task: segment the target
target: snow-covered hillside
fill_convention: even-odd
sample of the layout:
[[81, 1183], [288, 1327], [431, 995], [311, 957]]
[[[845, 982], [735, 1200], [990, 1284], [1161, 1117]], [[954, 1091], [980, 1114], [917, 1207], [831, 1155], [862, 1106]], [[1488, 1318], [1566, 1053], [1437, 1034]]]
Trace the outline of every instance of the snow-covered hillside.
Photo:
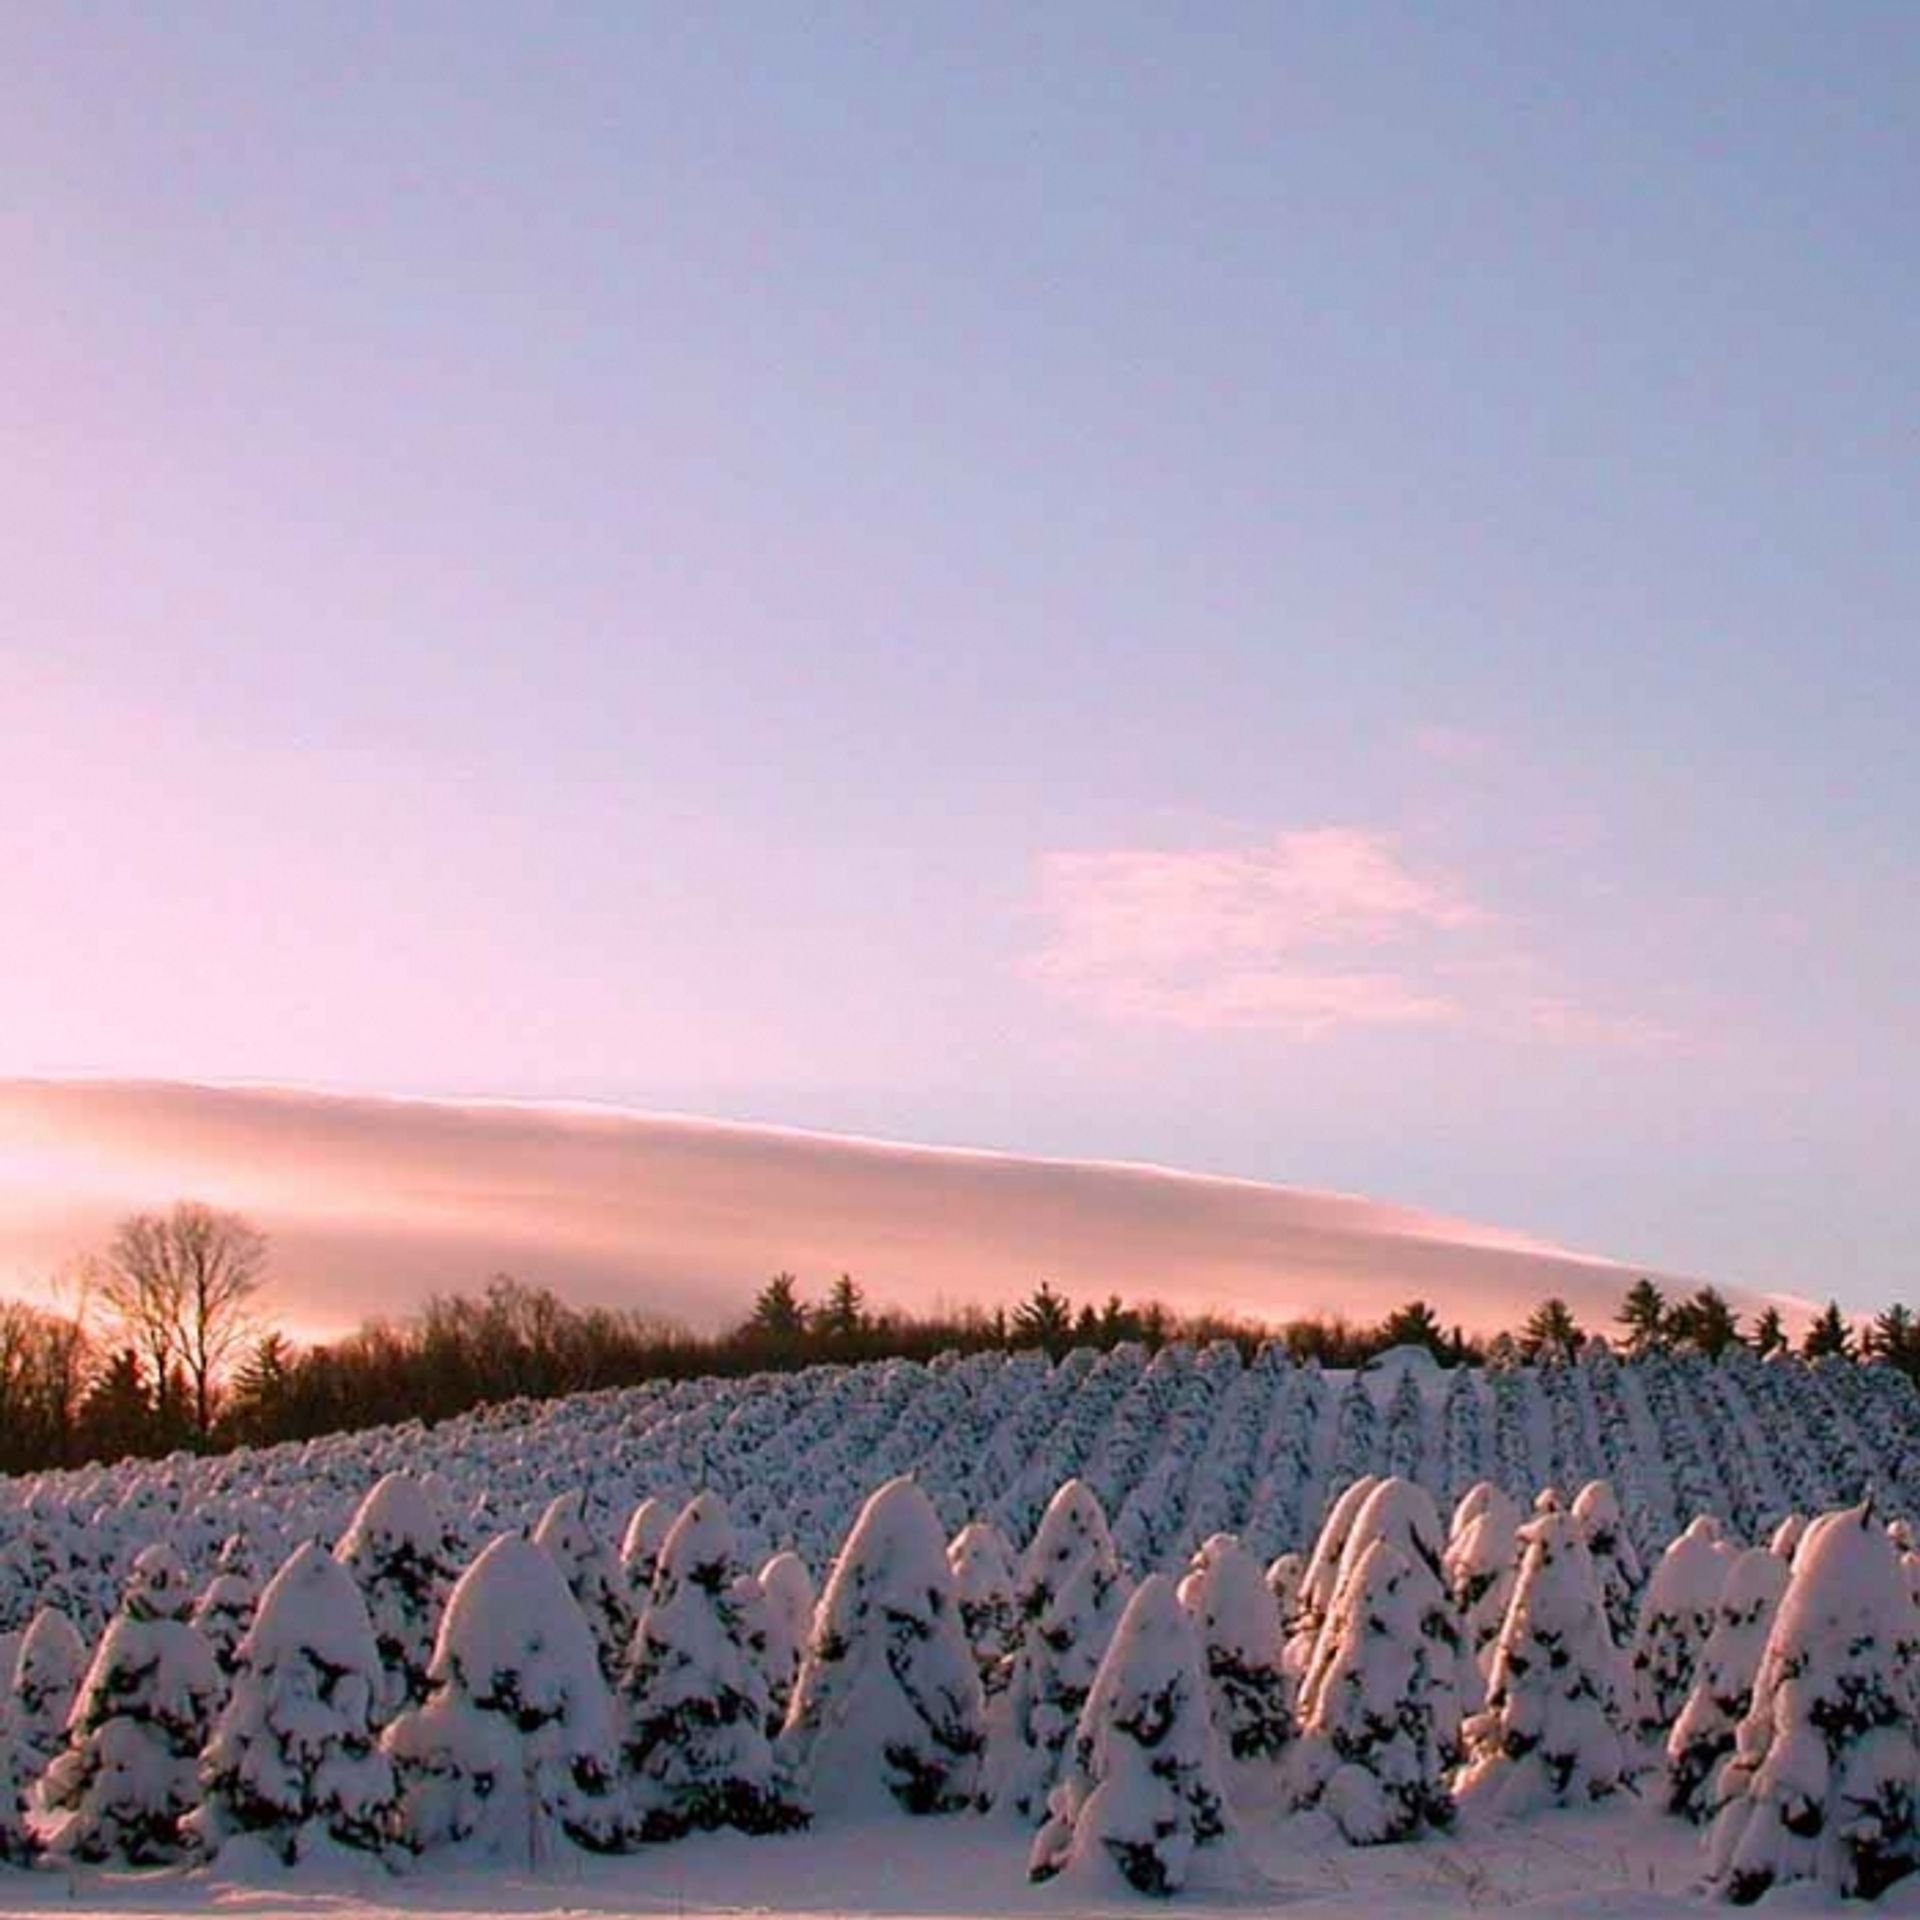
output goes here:
[[1611, 1480], [1638, 1558], [1647, 1562], [1698, 1513], [1713, 1514], [1744, 1542], [1760, 1541], [1779, 1518], [1853, 1501], [1870, 1486], [1887, 1512], [1920, 1518], [1920, 1394], [1886, 1368], [1661, 1353], [1624, 1361], [1597, 1343], [1573, 1366], [1443, 1370], [1404, 1352], [1358, 1376], [1323, 1374], [1268, 1346], [1246, 1366], [1233, 1346], [1077, 1350], [1055, 1365], [1032, 1351], [684, 1382], [493, 1408], [428, 1429], [407, 1425], [206, 1459], [188, 1456], [0, 1481], [0, 1633], [17, 1630], [48, 1600], [90, 1635], [104, 1625], [134, 1551], [163, 1535], [202, 1580], [229, 1535], [246, 1535], [267, 1572], [301, 1539], [337, 1540], [365, 1491], [393, 1467], [430, 1475], [470, 1538], [534, 1525], [557, 1491], [579, 1491], [587, 1526], [616, 1541], [636, 1503], [656, 1495], [673, 1507], [703, 1488], [723, 1496], [747, 1560], [793, 1548], [818, 1577], [870, 1491], [897, 1473], [915, 1474], [949, 1532], [978, 1517], [1023, 1542], [1062, 1481], [1082, 1478], [1110, 1516], [1118, 1557], [1134, 1574], [1177, 1570], [1209, 1534], [1233, 1531], [1260, 1560], [1310, 1544], [1336, 1492], [1363, 1475], [1392, 1473], [1421, 1483], [1444, 1508], [1483, 1478], [1526, 1505], [1540, 1488]]

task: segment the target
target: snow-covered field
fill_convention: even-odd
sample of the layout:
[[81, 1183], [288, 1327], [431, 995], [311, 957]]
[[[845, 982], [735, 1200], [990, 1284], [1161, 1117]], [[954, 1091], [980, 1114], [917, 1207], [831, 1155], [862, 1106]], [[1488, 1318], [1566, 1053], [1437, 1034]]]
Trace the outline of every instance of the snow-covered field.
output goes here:
[[1281, 1905], [1392, 1913], [1522, 1905], [1572, 1913], [1666, 1910], [1713, 1892], [1802, 1904], [1847, 1888], [1908, 1905], [1920, 1776], [1920, 1565], [1906, 1524], [1920, 1489], [1920, 1397], [1883, 1368], [1673, 1355], [1449, 1375], [1414, 1353], [1344, 1378], [1224, 1346], [866, 1366], [657, 1386], [219, 1459], [175, 1459], [0, 1483], [0, 1653], [16, 1684], [0, 1722], [0, 1857], [0, 1911], [1098, 1913], [1162, 1892], [1197, 1910]]
[[[0, 1912], [67, 1913], [296, 1915], [318, 1920], [372, 1920], [392, 1915], [543, 1914], [911, 1916], [913, 1920], [972, 1920], [976, 1917], [1141, 1914], [1142, 1901], [1119, 1894], [1103, 1899], [1027, 1880], [1023, 1834], [989, 1815], [914, 1822], [886, 1817], [825, 1831], [744, 1841], [730, 1834], [701, 1834], [639, 1858], [603, 1860], [575, 1856], [533, 1874], [517, 1868], [443, 1869], [401, 1877], [367, 1870], [236, 1880], [214, 1870], [16, 1874], [0, 1880]], [[1539, 1817], [1403, 1846], [1352, 1848], [1313, 1816], [1248, 1821], [1244, 1884], [1185, 1893], [1176, 1904], [1181, 1913], [1242, 1913], [1282, 1906], [1302, 1916], [1446, 1915], [1520, 1906], [1565, 1915], [1701, 1914], [1697, 1837], [1638, 1804]], [[1896, 1892], [1880, 1904], [1883, 1911], [1920, 1911]]]

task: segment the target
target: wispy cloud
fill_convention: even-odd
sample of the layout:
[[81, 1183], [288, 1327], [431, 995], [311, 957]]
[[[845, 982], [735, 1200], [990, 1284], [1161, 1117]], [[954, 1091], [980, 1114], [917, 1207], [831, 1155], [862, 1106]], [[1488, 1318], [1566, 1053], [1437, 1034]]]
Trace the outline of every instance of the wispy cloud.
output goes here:
[[1042, 904], [1049, 924], [1046, 942], [1029, 964], [1034, 976], [1105, 1013], [1207, 1027], [1273, 1026], [1312, 1036], [1339, 1026], [1429, 1024], [1459, 1017], [1464, 1009], [1443, 983], [1442, 950], [1450, 938], [1485, 926], [1490, 917], [1446, 877], [1415, 869], [1392, 836], [1359, 827], [1333, 826], [1280, 832], [1262, 846], [1181, 851], [1137, 850], [1049, 853], [1041, 861]]
[[1060, 851], [1041, 856], [1039, 882], [1045, 937], [1025, 964], [1028, 975], [1099, 1016], [1212, 1030], [1263, 1029], [1312, 1040], [1343, 1028], [1460, 1026], [1503, 1037], [1591, 1047], [1657, 1045], [1671, 1037], [1654, 1022], [1588, 1005], [1531, 951], [1521, 928], [1477, 899], [1457, 877], [1409, 854], [1399, 835], [1345, 824], [1281, 831], [1259, 845], [1172, 850]]

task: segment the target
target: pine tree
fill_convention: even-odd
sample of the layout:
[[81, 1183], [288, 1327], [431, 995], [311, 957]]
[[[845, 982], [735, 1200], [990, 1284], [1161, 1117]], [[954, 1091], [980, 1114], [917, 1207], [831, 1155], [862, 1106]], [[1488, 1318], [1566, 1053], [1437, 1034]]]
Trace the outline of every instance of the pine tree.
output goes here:
[[1520, 1532], [1523, 1555], [1514, 1594], [1490, 1663], [1487, 1706], [1465, 1724], [1466, 1761], [1455, 1787], [1461, 1805], [1487, 1806], [1497, 1814], [1517, 1814], [1545, 1804], [1584, 1804], [1617, 1790], [1629, 1772], [1630, 1754], [1617, 1720], [1627, 1675], [1608, 1633], [1598, 1581], [1578, 1524], [1567, 1512], [1534, 1518]]
[[1668, 1336], [1668, 1312], [1665, 1296], [1650, 1278], [1641, 1278], [1630, 1286], [1614, 1319], [1625, 1330], [1622, 1344], [1629, 1355], [1636, 1357], [1665, 1346]]
[[1005, 1690], [1018, 1637], [1013, 1552], [1005, 1537], [990, 1521], [974, 1520], [950, 1541], [946, 1555], [956, 1583], [963, 1628], [974, 1654], [984, 1697], [990, 1700]]
[[[1462, 1623], [1464, 1645], [1482, 1682], [1491, 1664], [1493, 1652], [1517, 1580], [1521, 1550], [1519, 1535], [1521, 1516], [1512, 1499], [1494, 1482], [1481, 1481], [1467, 1491], [1456, 1507], [1442, 1574], [1456, 1614]], [[1470, 1675], [1463, 1675], [1469, 1686], [1468, 1706], [1482, 1690]]]
[[1689, 1347], [1709, 1358], [1716, 1358], [1739, 1342], [1738, 1318], [1725, 1298], [1717, 1289], [1707, 1285], [1673, 1308], [1669, 1316], [1669, 1334], [1674, 1343]]
[[1283, 1646], [1294, 1630], [1306, 1567], [1305, 1557], [1297, 1552], [1285, 1552], [1274, 1557], [1266, 1568], [1264, 1581], [1274, 1600], [1281, 1625]]
[[1069, 1349], [1074, 1338], [1071, 1303], [1044, 1281], [1014, 1311], [1010, 1328], [1016, 1345], [1039, 1347], [1056, 1360]]
[[242, 1535], [233, 1535], [223, 1545], [217, 1570], [197, 1601], [190, 1617], [209, 1642], [223, 1678], [231, 1680], [236, 1668], [238, 1647], [250, 1625], [262, 1590], [249, 1546]]
[[799, 1807], [776, 1789], [764, 1678], [750, 1648], [737, 1585], [735, 1537], [724, 1503], [710, 1491], [688, 1503], [666, 1539], [650, 1603], [640, 1616], [619, 1688], [625, 1714], [624, 1769], [637, 1836], [649, 1841], [673, 1838], [696, 1828], [734, 1827], [753, 1834], [785, 1830], [805, 1823]]
[[12, 1669], [12, 1709], [5, 1722], [5, 1734], [10, 1737], [23, 1776], [30, 1778], [44, 1770], [61, 1746], [68, 1718], [88, 1665], [88, 1651], [77, 1630], [62, 1612], [44, 1607], [37, 1612], [21, 1640]]
[[1610, 1631], [1617, 1644], [1627, 1644], [1635, 1625], [1643, 1572], [1610, 1482], [1597, 1478], [1582, 1487], [1572, 1503], [1572, 1515], [1582, 1528], [1600, 1582]]
[[807, 1310], [799, 1298], [797, 1278], [790, 1272], [782, 1271], [771, 1278], [756, 1297], [747, 1325], [750, 1332], [776, 1352], [786, 1354], [797, 1350], [807, 1330]]
[[1448, 1762], [1435, 1712], [1436, 1693], [1457, 1726], [1457, 1703], [1451, 1673], [1437, 1686], [1425, 1620], [1437, 1583], [1387, 1539], [1374, 1539], [1347, 1575], [1327, 1621], [1305, 1708], [1293, 1775], [1296, 1803], [1323, 1807], [1351, 1843], [1372, 1844], [1413, 1839], [1425, 1828], [1451, 1826], [1454, 1808], [1446, 1785]]
[[1472, 1657], [1465, 1647], [1460, 1618], [1447, 1590], [1441, 1527], [1430, 1496], [1416, 1483], [1392, 1477], [1378, 1481], [1353, 1517], [1338, 1566], [1332, 1605], [1299, 1689], [1299, 1712], [1303, 1725], [1320, 1716], [1320, 1697], [1339, 1649], [1335, 1617], [1354, 1612], [1341, 1593], [1357, 1578], [1360, 1565], [1375, 1542], [1386, 1542], [1406, 1558], [1412, 1569], [1402, 1584], [1423, 1641], [1422, 1672], [1426, 1714], [1433, 1724], [1433, 1738], [1449, 1766], [1457, 1758], [1463, 1699], [1479, 1691], [1466, 1680]]
[[382, 1746], [393, 1762], [401, 1795], [397, 1836], [411, 1851], [538, 1864], [565, 1842], [596, 1851], [618, 1844], [622, 1829], [611, 1795], [616, 1749], [613, 1705], [602, 1678], [592, 1634], [550, 1554], [521, 1537], [501, 1534], [467, 1568], [448, 1599], [430, 1664], [428, 1698], [389, 1726]]
[[764, 1664], [768, 1694], [768, 1735], [776, 1735], [785, 1722], [812, 1625], [817, 1598], [809, 1572], [797, 1554], [785, 1550], [771, 1557], [761, 1569], [758, 1577], [763, 1597], [766, 1645]]
[[458, 1571], [458, 1546], [452, 1528], [423, 1483], [406, 1472], [388, 1473], [367, 1493], [334, 1550], [335, 1559], [351, 1574], [365, 1603], [380, 1655], [383, 1677], [375, 1718], [383, 1725], [426, 1699], [434, 1640]]
[[657, 1570], [660, 1552], [678, 1512], [666, 1499], [650, 1497], [640, 1501], [633, 1510], [623, 1535], [619, 1559], [625, 1573], [630, 1606], [636, 1614], [648, 1603]]
[[1777, 1307], [1770, 1304], [1765, 1306], [1755, 1320], [1752, 1342], [1755, 1352], [1763, 1359], [1788, 1350], [1788, 1342], [1782, 1315]]
[[336, 1850], [378, 1852], [395, 1808], [394, 1771], [378, 1744], [373, 1711], [384, 1680], [380, 1657], [364, 1602], [349, 1571], [312, 1542], [296, 1549], [264, 1591], [253, 1623], [240, 1644], [232, 1689], [199, 1766], [204, 1805], [189, 1823], [205, 1853], [216, 1856], [235, 1837], [249, 1834], [285, 1866]]
[[1225, 1797], [1217, 1774], [1199, 1646], [1193, 1627], [1166, 1575], [1144, 1581], [1129, 1602], [1101, 1664], [1077, 1724], [1068, 1765], [1050, 1800], [1050, 1817], [1034, 1841], [1029, 1875], [1039, 1882], [1063, 1873], [1100, 1882], [1114, 1875], [1136, 1891], [1165, 1897], [1188, 1883], [1200, 1853], [1223, 1847], [1228, 1837]]
[[1537, 1305], [1525, 1322], [1519, 1341], [1520, 1356], [1529, 1362], [1547, 1361], [1565, 1363], [1574, 1359], [1585, 1337], [1566, 1300], [1551, 1296]]
[[68, 1722], [66, 1746], [49, 1767], [39, 1789], [49, 1852], [88, 1863], [119, 1859], [133, 1865], [165, 1864], [180, 1857], [186, 1846], [180, 1824], [197, 1800], [196, 1763], [222, 1685], [210, 1646], [184, 1616], [193, 1600], [185, 1569], [170, 1547], [150, 1546], [135, 1561], [122, 1610], [110, 1623], [76, 1697]]
[[543, 1511], [533, 1533], [533, 1540], [553, 1557], [593, 1633], [604, 1676], [613, 1684], [622, 1671], [635, 1626], [626, 1573], [615, 1555], [597, 1538], [586, 1518], [583, 1496], [577, 1488], [555, 1495]]
[[1179, 1596], [1192, 1614], [1201, 1641], [1212, 1721], [1225, 1759], [1235, 1764], [1242, 1777], [1275, 1761], [1293, 1735], [1292, 1688], [1281, 1664], [1282, 1636], [1279, 1609], [1257, 1562], [1232, 1535], [1215, 1535], [1206, 1542]]
[[1304, 1672], [1311, 1659], [1333, 1601], [1343, 1556], [1357, 1515], [1380, 1482], [1375, 1475], [1363, 1475], [1350, 1482], [1330, 1505], [1301, 1579], [1299, 1595], [1286, 1652], [1286, 1662], [1291, 1671]]
[[1876, 1316], [1863, 1345], [1867, 1356], [1882, 1362], [1912, 1379], [1920, 1378], [1920, 1328], [1911, 1309], [1896, 1302]]
[[1341, 1558], [1334, 1599], [1300, 1691], [1301, 1740], [1292, 1768], [1295, 1799], [1324, 1806], [1351, 1840], [1364, 1844], [1409, 1837], [1425, 1826], [1448, 1825], [1453, 1814], [1444, 1779], [1459, 1755], [1465, 1668], [1471, 1665], [1444, 1578], [1440, 1524], [1426, 1490], [1404, 1479], [1381, 1480], [1354, 1517]]
[[1736, 1903], [1750, 1903], [1778, 1884], [1812, 1879], [1843, 1895], [1873, 1899], [1917, 1865], [1916, 1802], [1920, 1771], [1915, 1729], [1920, 1713], [1920, 1643], [1913, 1604], [1895, 1549], [1867, 1503], [1816, 1523], [1803, 1543], [1768, 1637], [1748, 1711], [1720, 1779], [1723, 1805], [1710, 1834], [1709, 1863], [1713, 1884]]
[[1099, 1502], [1085, 1484], [1076, 1480], [1063, 1484], [1050, 1503], [1023, 1560], [1018, 1585], [1020, 1636], [1008, 1681], [1006, 1728], [993, 1768], [995, 1804], [1033, 1821], [1042, 1817], [1065, 1750], [1128, 1594]]
[[1399, 1347], [1417, 1347], [1433, 1354], [1436, 1358], [1445, 1359], [1449, 1352], [1448, 1337], [1433, 1310], [1425, 1300], [1415, 1299], [1391, 1311], [1379, 1326], [1378, 1337], [1383, 1347], [1388, 1350]]
[[1665, 1740], [1692, 1689], [1699, 1656], [1713, 1628], [1716, 1608], [1734, 1555], [1713, 1517], [1699, 1514], [1656, 1564], [1643, 1598], [1632, 1653], [1636, 1725], [1641, 1737]]
[[826, 1300], [813, 1316], [814, 1328], [830, 1345], [843, 1351], [852, 1347], [868, 1328], [864, 1292], [848, 1273], [842, 1273], [830, 1288]]
[[1050, 1800], [1050, 1816], [1033, 1842], [1028, 1872], [1034, 1880], [1051, 1880], [1059, 1873], [1098, 1885], [1115, 1877], [1139, 1893], [1174, 1894], [1190, 1880], [1197, 1854], [1227, 1842], [1227, 1805], [1215, 1764], [1198, 1640], [1168, 1576], [1154, 1573], [1128, 1601], [1077, 1722], [1067, 1768]]
[[1802, 1355], [1810, 1361], [1825, 1358], [1852, 1358], [1854, 1350], [1853, 1333], [1835, 1301], [1831, 1300], [1810, 1324], [1802, 1342]]
[[974, 1804], [984, 1738], [982, 1702], [972, 1656], [964, 1635], [939, 1519], [923, 1490], [904, 1476], [888, 1482], [869, 1498], [842, 1548], [822, 1596], [779, 1753], [800, 1798], [820, 1811], [891, 1802], [914, 1815], [958, 1811]]
[[1716, 1609], [1715, 1624], [1699, 1657], [1694, 1684], [1667, 1740], [1667, 1811], [1698, 1821], [1706, 1818], [1716, 1805], [1710, 1792], [1714, 1772], [1734, 1749], [1736, 1728], [1749, 1710], [1762, 1652], [1790, 1575], [1785, 1560], [1766, 1548], [1752, 1548], [1739, 1555], [1729, 1568]]

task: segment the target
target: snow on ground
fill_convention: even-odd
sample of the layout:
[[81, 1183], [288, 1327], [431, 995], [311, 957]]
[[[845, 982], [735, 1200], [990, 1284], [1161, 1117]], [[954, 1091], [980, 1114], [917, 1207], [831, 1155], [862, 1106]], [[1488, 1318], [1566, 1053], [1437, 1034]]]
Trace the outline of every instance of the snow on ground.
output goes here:
[[[1433, 1917], [1514, 1908], [1576, 1920], [1700, 1913], [1698, 1834], [1643, 1802], [1544, 1815], [1517, 1824], [1463, 1823], [1456, 1835], [1403, 1846], [1348, 1848], [1319, 1815], [1242, 1823], [1246, 1883], [1186, 1892], [1165, 1906], [1139, 1898], [1095, 1902], [1058, 1882], [1035, 1887], [1026, 1878], [1027, 1835], [1017, 1824], [992, 1816], [913, 1820], [892, 1815], [763, 1839], [709, 1833], [625, 1859], [570, 1858], [534, 1873], [501, 1869], [293, 1874], [248, 1885], [217, 1873], [0, 1872], [0, 1914], [220, 1915], [242, 1920], [387, 1920], [387, 1916], [495, 1914], [842, 1916], [955, 1920], [1004, 1915], [1061, 1919], [1168, 1911], [1191, 1916], [1284, 1909], [1304, 1920], [1391, 1920], [1400, 1914]], [[1795, 1906], [1835, 1904], [1796, 1889]], [[1881, 1915], [1903, 1910], [1898, 1892], [1875, 1909]]]

